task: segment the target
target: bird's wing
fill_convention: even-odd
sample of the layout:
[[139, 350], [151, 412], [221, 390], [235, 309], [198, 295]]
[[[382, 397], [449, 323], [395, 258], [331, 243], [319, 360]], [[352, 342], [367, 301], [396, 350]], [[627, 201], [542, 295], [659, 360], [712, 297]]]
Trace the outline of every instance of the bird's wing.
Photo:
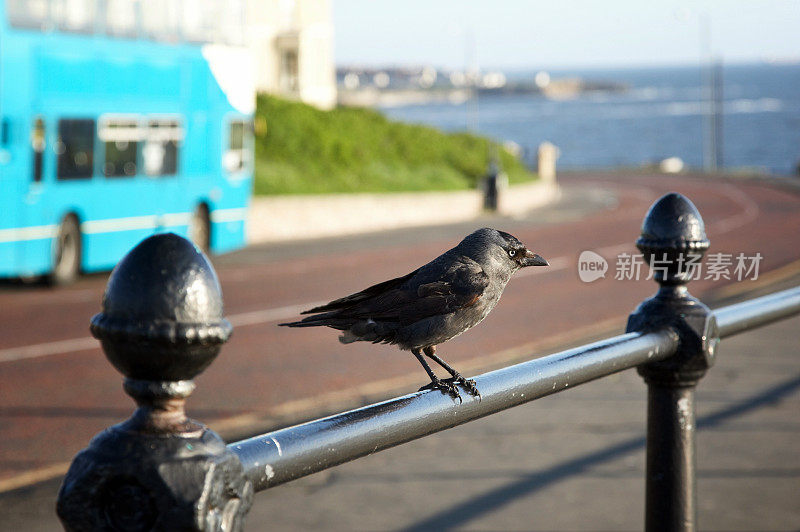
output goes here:
[[373, 285], [361, 291], [330, 302], [324, 305], [304, 311], [300, 314], [311, 314], [334, 311], [348, 308], [375, 297], [398, 288], [415, 275], [420, 270], [415, 270], [409, 274]]
[[[347, 332], [340, 340], [346, 343], [357, 340], [392, 343], [397, 343], [397, 330], [430, 317], [447, 315], [476, 304], [489, 284], [489, 277], [477, 263], [468, 258], [461, 258], [444, 267], [441, 261], [434, 261], [410, 274], [375, 285], [367, 289], [306, 312], [314, 314], [301, 321], [283, 324], [292, 327], [327, 326]], [[438, 274], [443, 268], [445, 273]]]
[[489, 283], [488, 276], [478, 264], [473, 261], [456, 261], [435, 281], [422, 284], [409, 283], [405, 286], [401, 285], [394, 289], [383, 291], [371, 298], [362, 301], [355, 305], [342, 309], [336, 313], [337, 317], [355, 319], [369, 319], [377, 321], [390, 322], [406, 325], [431, 316], [447, 314], [475, 304], [484, 292]]
[[401, 310], [400, 321], [406, 323], [413, 322], [431, 316], [451, 313], [476, 304], [489, 284], [489, 277], [479, 265], [473, 261], [457, 261], [439, 280], [420, 285], [417, 290], [417, 300]]

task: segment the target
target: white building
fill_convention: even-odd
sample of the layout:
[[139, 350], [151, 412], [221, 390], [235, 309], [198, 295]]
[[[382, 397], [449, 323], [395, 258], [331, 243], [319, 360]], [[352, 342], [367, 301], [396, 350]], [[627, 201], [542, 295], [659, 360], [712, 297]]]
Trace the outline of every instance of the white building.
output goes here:
[[333, 37], [332, 8], [330, 0], [247, 0], [246, 14], [247, 36], [255, 63], [256, 90], [299, 100], [326, 110], [336, 105], [336, 89], [333, 50]]

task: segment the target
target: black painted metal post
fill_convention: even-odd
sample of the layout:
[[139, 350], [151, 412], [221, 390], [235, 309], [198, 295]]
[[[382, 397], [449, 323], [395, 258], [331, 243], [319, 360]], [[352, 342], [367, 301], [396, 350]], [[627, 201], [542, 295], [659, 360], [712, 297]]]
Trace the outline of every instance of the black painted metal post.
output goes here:
[[654, 279], [661, 285], [656, 295], [642, 303], [629, 318], [627, 332], [648, 331], [671, 327], [678, 335], [680, 342], [677, 352], [670, 358], [640, 366], [638, 370], [648, 385], [647, 459], [646, 493], [646, 531], [694, 531], [697, 523], [695, 479], [695, 428], [694, 390], [699, 380], [712, 365], [719, 338], [715, 317], [709, 308], [690, 295], [685, 285], [699, 270], [699, 263], [709, 244], [702, 219], [696, 208], [689, 200], [677, 193], [670, 193], [659, 199], [650, 209], [645, 218], [637, 245], [650, 265]]
[[496, 161], [492, 160], [489, 164], [488, 172], [484, 179], [484, 209], [492, 212], [497, 211], [499, 198], [500, 176], [501, 171]]
[[174, 234], [160, 234], [144, 240], [122, 260], [111, 274], [103, 300], [103, 311], [92, 319], [91, 329], [111, 363], [125, 375], [124, 388], [139, 406], [130, 419], [100, 433], [74, 460], [59, 492], [57, 511], [65, 529], [74, 531], [121, 530], [176, 530], [219, 531], [241, 530], [253, 496], [252, 483], [246, 480], [240, 460], [213, 431], [186, 416], [183, 405], [195, 386], [192, 380], [212, 362], [233, 329], [223, 317], [222, 295], [216, 275], [206, 257], [189, 241]]

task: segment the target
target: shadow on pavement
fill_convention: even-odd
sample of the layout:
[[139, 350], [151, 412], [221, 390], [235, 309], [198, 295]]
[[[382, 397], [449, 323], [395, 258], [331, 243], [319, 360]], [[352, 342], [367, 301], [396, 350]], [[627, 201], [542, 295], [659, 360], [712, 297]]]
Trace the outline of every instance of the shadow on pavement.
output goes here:
[[[494, 511], [513, 501], [545, 488], [567, 477], [583, 473], [589, 468], [631, 452], [643, 449], [646, 442], [645, 437], [637, 437], [619, 443], [578, 458], [557, 464], [545, 470], [532, 473], [516, 481], [459, 504], [404, 529], [405, 532], [419, 532], [457, 528], [486, 513]], [[698, 418], [698, 429], [711, 428], [731, 419], [764, 406], [777, 402], [800, 388], [800, 375], [785, 382], [722, 410]]]

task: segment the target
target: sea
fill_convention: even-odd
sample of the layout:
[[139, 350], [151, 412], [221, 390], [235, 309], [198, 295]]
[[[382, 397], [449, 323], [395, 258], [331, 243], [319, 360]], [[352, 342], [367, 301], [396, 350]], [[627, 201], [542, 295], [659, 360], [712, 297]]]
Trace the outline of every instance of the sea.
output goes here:
[[[572, 99], [553, 100], [537, 94], [481, 95], [477, 100], [457, 103], [437, 102], [381, 108], [390, 118], [424, 124], [451, 131], [470, 130], [519, 145], [523, 158], [533, 163], [538, 145], [547, 140], [559, 148], [558, 168], [567, 170], [633, 168], [656, 165], [664, 159], [678, 157], [688, 169], [701, 169], [704, 165], [704, 149], [709, 153], [710, 68], [706, 66], [649, 68], [556, 70], [547, 71], [552, 79], [580, 78], [586, 81], [609, 82], [624, 85], [628, 89], [620, 92], [585, 92]], [[729, 64], [721, 66], [719, 107], [718, 168], [727, 171], [757, 172], [783, 176], [798, 176], [800, 161], [800, 63]], [[537, 70], [506, 73], [510, 81], [533, 80]]]

